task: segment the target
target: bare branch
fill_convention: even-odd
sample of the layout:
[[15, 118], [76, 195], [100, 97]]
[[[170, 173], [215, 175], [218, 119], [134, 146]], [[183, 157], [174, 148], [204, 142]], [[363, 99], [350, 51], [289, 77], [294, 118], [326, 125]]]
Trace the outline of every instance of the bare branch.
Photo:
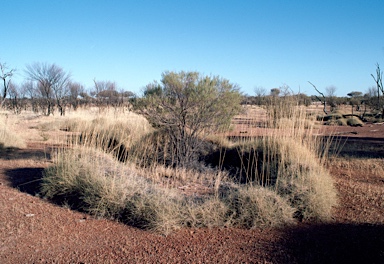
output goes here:
[[328, 114], [326, 110], [326, 99], [323, 93], [318, 90], [314, 84], [309, 81], [307, 82], [310, 83], [319, 94], [322, 95], [323, 99], [322, 101], [317, 95], [316, 98], [323, 103], [324, 109], [323, 107], [323, 111], [327, 116]]

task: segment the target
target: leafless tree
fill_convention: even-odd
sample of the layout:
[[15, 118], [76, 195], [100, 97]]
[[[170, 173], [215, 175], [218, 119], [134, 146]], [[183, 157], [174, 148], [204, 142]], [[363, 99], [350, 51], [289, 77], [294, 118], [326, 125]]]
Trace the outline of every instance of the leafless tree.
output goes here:
[[22, 96], [19, 86], [15, 84], [12, 82], [10, 82], [8, 87], [9, 101], [9, 108], [11, 109], [17, 114], [21, 113], [22, 107], [21, 102]]
[[263, 99], [266, 95], [267, 91], [265, 88], [261, 86], [258, 86], [254, 88], [254, 90], [256, 97], [256, 104], [261, 105], [263, 101]]
[[326, 87], [326, 92], [328, 104], [329, 104], [331, 108], [331, 113], [333, 110], [336, 106], [336, 99], [335, 101], [336, 96], [336, 92], [337, 88], [333, 85]]
[[44, 99], [46, 103], [47, 109], [46, 115], [54, 114], [53, 113], [55, 102], [55, 100], [61, 115], [65, 115], [65, 106], [63, 101], [68, 94], [68, 83], [70, 79], [70, 74], [66, 73], [62, 68], [53, 64], [35, 63], [31, 65], [27, 65], [26, 72], [30, 79], [37, 82], [39, 91], [41, 95]]
[[279, 87], [280, 93], [281, 95], [285, 97], [290, 95], [294, 94], [292, 90], [289, 85], [285, 84], [283, 84], [283, 85]]
[[85, 90], [83, 85], [77, 82], [69, 82], [68, 86], [69, 88], [69, 102], [74, 109], [75, 111], [79, 105], [79, 99], [80, 95], [84, 93]]
[[99, 105], [105, 103], [107, 103], [106, 100], [111, 98], [107, 95], [114, 95], [116, 91], [116, 84], [115, 82], [107, 81], [96, 81], [96, 79], [94, 79], [94, 89], [91, 93], [92, 96], [96, 97], [97, 101], [97, 102]]
[[26, 81], [21, 85], [21, 89], [25, 95], [25, 96], [29, 98], [33, 112], [37, 113], [38, 111], [39, 106], [38, 99], [38, 92], [36, 83], [35, 83], [32, 81]]
[[266, 90], [265, 88], [261, 86], [256, 86], [258, 87], [255, 87], [254, 91], [256, 96], [260, 97], [265, 96], [267, 91]]
[[1, 73], [0, 77], [2, 80], [3, 89], [1, 95], [0, 100], [1, 98], [0, 107], [2, 108], [3, 106], [8, 93], [11, 77], [12, 77], [15, 70], [16, 69], [9, 69], [6, 64], [7, 63], [1, 63], [0, 61], [0, 69]]
[[336, 90], [338, 89], [334, 86], [332, 85], [327, 87], [326, 88], [326, 93], [328, 97], [332, 97], [336, 95]]
[[318, 90], [314, 84], [308, 81], [308, 83], [310, 83], [314, 88], [322, 97], [322, 99], [317, 96], [316, 97], [321, 103], [322, 101], [323, 107], [323, 111], [327, 116], [328, 114], [326, 110], [326, 98], [323, 93]]
[[378, 109], [382, 108], [382, 117], [384, 117], [384, 105], [382, 106], [381, 107], [380, 96], [380, 91], [383, 96], [384, 96], [384, 89], [382, 81], [383, 72], [382, 72], [378, 63], [377, 62], [376, 74], [376, 78], [372, 73], [371, 75], [376, 83], [377, 91], [377, 95], [378, 101], [377, 106], [378, 104]]

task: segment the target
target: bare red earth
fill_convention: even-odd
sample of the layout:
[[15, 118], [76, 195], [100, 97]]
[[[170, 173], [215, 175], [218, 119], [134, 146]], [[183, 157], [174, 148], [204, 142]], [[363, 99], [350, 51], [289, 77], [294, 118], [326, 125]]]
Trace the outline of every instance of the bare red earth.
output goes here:
[[[299, 223], [295, 226], [283, 229], [261, 229], [251, 230], [219, 228], [211, 229], [183, 229], [166, 237], [161, 235], [141, 230], [113, 221], [95, 219], [87, 215], [58, 206], [36, 196], [43, 168], [50, 165], [46, 158], [47, 152], [43, 145], [31, 142], [26, 150], [5, 150], [0, 153], [0, 263], [161, 263], [384, 263], [384, 210], [383, 206], [384, 188], [384, 176], [371, 175], [366, 171], [351, 170], [347, 168], [330, 169], [339, 191], [341, 203], [339, 207], [334, 209], [334, 222], [326, 224]], [[368, 144], [373, 144], [374, 152], [383, 151], [384, 125], [373, 125], [355, 128], [345, 127], [336, 129], [341, 135], [359, 139], [355, 143], [365, 150]]]

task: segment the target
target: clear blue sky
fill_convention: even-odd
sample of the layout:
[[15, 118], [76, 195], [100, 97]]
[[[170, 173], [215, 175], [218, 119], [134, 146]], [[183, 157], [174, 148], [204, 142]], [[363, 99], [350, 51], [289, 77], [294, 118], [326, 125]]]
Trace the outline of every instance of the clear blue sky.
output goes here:
[[72, 78], [90, 89], [94, 79], [115, 81], [119, 88], [139, 93], [146, 84], [160, 79], [163, 71], [197, 71], [209, 75], [219, 75], [239, 85], [244, 93], [253, 95], [255, 86], [261, 86], [268, 90], [287, 84], [295, 91], [299, 90], [309, 95], [316, 93], [308, 81], [312, 82], [323, 92], [327, 86], [333, 85], [337, 87], [336, 95], [343, 96], [352, 91], [364, 92], [375, 84], [370, 74], [375, 72], [377, 62], [384, 68], [384, 0], [356, 1], [337, 0], [299, 1], [255, 1], [196, 0], [192, 1], [160, 0], [108, 0], [8, 0], [1, 0], [0, 61], [17, 70], [14, 82], [23, 82], [25, 65], [37, 62], [54, 63], [72, 74]]

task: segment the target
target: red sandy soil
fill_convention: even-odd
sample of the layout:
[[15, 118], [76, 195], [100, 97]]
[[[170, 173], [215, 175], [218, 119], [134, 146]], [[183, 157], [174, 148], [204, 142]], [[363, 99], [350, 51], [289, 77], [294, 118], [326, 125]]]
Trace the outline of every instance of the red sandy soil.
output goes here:
[[[334, 209], [333, 222], [325, 224], [303, 223], [284, 229], [261, 229], [249, 230], [230, 228], [198, 229], [184, 229], [165, 236], [131, 227], [111, 220], [96, 219], [82, 213], [58, 206], [37, 196], [38, 184], [44, 168], [50, 165], [43, 143], [30, 142], [27, 148], [22, 150], [3, 150], [0, 155], [0, 263], [165, 263], [384, 263], [384, 176], [373, 175], [366, 171], [352, 170], [346, 167], [330, 168], [340, 195], [340, 206]], [[373, 125], [355, 128], [345, 127], [336, 130], [354, 138], [374, 138], [379, 141], [375, 146], [383, 151], [384, 125]]]

